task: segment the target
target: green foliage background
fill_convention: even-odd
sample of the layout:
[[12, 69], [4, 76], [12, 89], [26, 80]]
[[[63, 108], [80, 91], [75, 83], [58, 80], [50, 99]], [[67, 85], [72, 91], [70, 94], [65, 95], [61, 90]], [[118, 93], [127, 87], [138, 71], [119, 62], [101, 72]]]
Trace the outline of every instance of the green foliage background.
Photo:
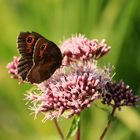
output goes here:
[[[96, 38], [100, 40], [105, 37], [109, 45], [113, 47], [108, 55], [104, 57], [99, 61], [100, 65], [109, 64], [114, 65], [116, 73], [115, 80], [122, 79], [133, 88], [136, 95], [140, 93], [140, 0], [41, 0], [0, 0], [0, 140], [57, 140], [58, 135], [52, 121], [48, 121], [44, 124], [42, 124], [40, 116], [36, 121], [30, 113], [30, 112], [25, 105], [24, 96], [25, 90], [29, 89], [31, 85], [19, 85], [17, 81], [10, 78], [5, 67], [7, 63], [11, 60], [14, 55], [18, 55], [16, 45], [16, 38], [20, 31], [34, 31], [38, 32], [57, 43], [64, 38], [70, 37], [72, 34], [79, 33], [85, 34], [89, 38]], [[136, 140], [140, 139], [140, 107], [136, 108], [124, 108], [119, 112], [116, 113], [117, 118], [113, 122], [111, 127], [105, 138], [107, 140]], [[105, 125], [107, 118], [107, 113], [94, 106], [90, 109], [85, 110], [82, 114], [82, 132], [81, 134], [82, 140], [97, 140]], [[63, 130], [66, 133], [70, 125], [71, 119], [61, 119], [60, 123]]]

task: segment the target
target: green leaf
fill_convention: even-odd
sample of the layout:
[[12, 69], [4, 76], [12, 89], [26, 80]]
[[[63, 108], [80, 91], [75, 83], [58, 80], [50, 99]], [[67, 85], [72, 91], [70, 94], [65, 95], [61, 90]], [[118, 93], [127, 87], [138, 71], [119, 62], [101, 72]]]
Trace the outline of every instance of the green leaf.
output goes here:
[[66, 140], [70, 138], [71, 136], [72, 138], [75, 134], [77, 129], [78, 129], [78, 125], [80, 121], [80, 115], [76, 115], [73, 120], [71, 124], [70, 128], [66, 137]]

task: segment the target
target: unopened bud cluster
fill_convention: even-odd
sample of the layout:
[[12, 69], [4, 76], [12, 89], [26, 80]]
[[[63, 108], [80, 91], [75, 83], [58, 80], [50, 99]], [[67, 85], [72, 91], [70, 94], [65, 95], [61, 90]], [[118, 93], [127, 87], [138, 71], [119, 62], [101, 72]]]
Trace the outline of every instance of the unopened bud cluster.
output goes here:
[[114, 82], [110, 82], [106, 84], [105, 88], [102, 94], [102, 103], [109, 105], [113, 106], [111, 107], [116, 107], [120, 108], [122, 106], [135, 106], [136, 104], [140, 99], [138, 96], [134, 95], [132, 89], [129, 87], [131, 86], [125, 85], [126, 84], [122, 81], [121, 81], [118, 83], [117, 84], [114, 80]]

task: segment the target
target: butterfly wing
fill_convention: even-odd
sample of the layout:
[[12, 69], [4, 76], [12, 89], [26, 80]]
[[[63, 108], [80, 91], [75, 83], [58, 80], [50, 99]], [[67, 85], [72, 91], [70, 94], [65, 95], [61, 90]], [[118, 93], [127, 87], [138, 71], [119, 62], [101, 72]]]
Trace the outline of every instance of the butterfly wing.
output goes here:
[[33, 52], [36, 41], [40, 38], [41, 38], [43, 37], [39, 34], [35, 32], [29, 33], [31, 32], [20, 32], [18, 36], [18, 41], [17, 39], [19, 53], [20, 53], [22, 57], [33, 57]]
[[34, 47], [37, 40], [42, 37], [41, 35], [35, 32], [29, 33], [31, 32], [20, 32], [18, 36], [18, 40], [17, 41], [19, 53], [21, 54], [21, 57], [18, 63], [18, 75], [22, 78], [20, 79], [25, 80], [27, 75], [27, 74], [31, 68], [33, 64], [33, 57]]
[[28, 81], [30, 81], [32, 83], [39, 83], [49, 78], [55, 71], [58, 67], [60, 67], [62, 61], [62, 57], [60, 49], [57, 46], [57, 45], [50, 41], [45, 39], [46, 38], [41, 38], [39, 39], [38, 39], [36, 44], [35, 45], [33, 57], [34, 64], [30, 71], [29, 72], [27, 76]]
[[28, 59], [26, 58], [21, 57], [18, 62], [18, 75], [22, 78], [20, 79], [25, 80], [27, 75], [27, 74], [31, 68], [33, 64], [33, 62], [31, 58]]

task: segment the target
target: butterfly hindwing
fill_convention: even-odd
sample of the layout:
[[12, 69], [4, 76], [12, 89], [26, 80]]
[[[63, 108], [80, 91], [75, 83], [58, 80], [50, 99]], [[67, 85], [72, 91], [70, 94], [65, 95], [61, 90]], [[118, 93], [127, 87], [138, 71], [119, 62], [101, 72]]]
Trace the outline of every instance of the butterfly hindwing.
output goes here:
[[[60, 67], [62, 59], [61, 53], [58, 47], [54, 43], [43, 38], [39, 38], [35, 46], [34, 51], [33, 57], [34, 63], [33, 68], [32, 66], [31, 70], [27, 76], [28, 81], [30, 81], [32, 83], [39, 83], [49, 78], [55, 71], [58, 67]], [[36, 77], [34, 76], [36, 73]]]

